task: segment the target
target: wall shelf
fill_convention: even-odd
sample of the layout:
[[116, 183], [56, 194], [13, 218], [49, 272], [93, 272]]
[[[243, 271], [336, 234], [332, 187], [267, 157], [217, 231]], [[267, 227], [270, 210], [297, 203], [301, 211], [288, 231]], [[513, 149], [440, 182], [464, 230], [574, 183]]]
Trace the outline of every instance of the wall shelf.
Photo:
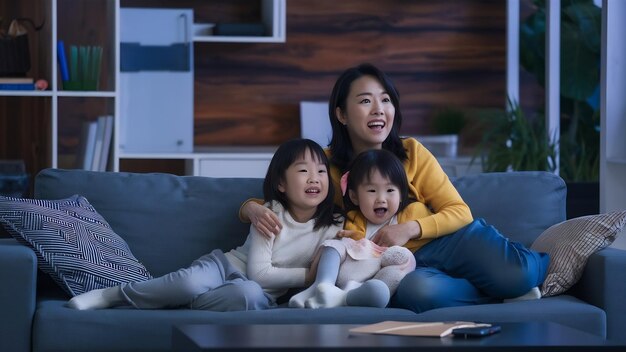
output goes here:
[[193, 41], [198, 42], [211, 42], [234, 43], [278, 43], [285, 42], [286, 38], [286, 0], [262, 0], [261, 5], [261, 16], [266, 35], [260, 36], [229, 36], [213, 35], [212, 33], [215, 23], [194, 23], [194, 34]]

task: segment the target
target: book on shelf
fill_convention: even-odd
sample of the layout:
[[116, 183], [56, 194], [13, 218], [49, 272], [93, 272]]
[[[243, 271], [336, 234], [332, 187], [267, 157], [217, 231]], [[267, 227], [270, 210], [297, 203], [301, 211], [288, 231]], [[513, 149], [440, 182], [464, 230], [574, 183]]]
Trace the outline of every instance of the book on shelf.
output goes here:
[[87, 121], [83, 123], [77, 159], [76, 167], [81, 169], [95, 171], [106, 171], [109, 158], [112, 141], [113, 129], [113, 116], [109, 115], [99, 116], [95, 121]]
[[96, 135], [94, 151], [93, 155], [92, 164], [90, 168], [91, 171], [99, 171], [100, 159], [103, 141], [104, 141], [104, 133], [105, 129], [106, 117], [104, 116], [99, 116], [96, 121], [97, 128], [96, 131]]
[[110, 153], [113, 130], [113, 116], [107, 115], [105, 116], [104, 131], [104, 137], [101, 150], [100, 160], [99, 164], [98, 171], [107, 171], [107, 163], [109, 160], [109, 153]]
[[453, 330], [458, 328], [479, 327], [488, 327], [492, 325], [490, 324], [462, 321], [428, 322], [410, 322], [388, 321], [366, 325], [350, 329], [350, 333], [384, 334], [390, 335], [409, 336], [434, 337], [443, 337], [451, 335]]
[[35, 90], [35, 84], [33, 83], [0, 83], [0, 90]]
[[77, 159], [76, 168], [87, 170], [91, 170], [95, 148], [95, 142], [97, 130], [97, 123], [94, 121], [85, 121], [82, 126], [81, 133], [78, 155]]
[[34, 83], [34, 79], [29, 77], [0, 77], [0, 84], [23, 84]]
[[[96, 135], [94, 156], [91, 168], [92, 171], [106, 171], [106, 163], [108, 159], [108, 155], [112, 134], [112, 129], [113, 117], [109, 115], [98, 116], [97, 123], [97, 131]], [[107, 129], [109, 130], [107, 134]]]

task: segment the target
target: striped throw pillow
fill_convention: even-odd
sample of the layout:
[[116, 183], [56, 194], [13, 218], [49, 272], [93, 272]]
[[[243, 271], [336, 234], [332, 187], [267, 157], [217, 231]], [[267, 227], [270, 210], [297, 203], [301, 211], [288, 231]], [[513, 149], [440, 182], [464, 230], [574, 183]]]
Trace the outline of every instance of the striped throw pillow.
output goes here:
[[541, 287], [542, 296], [553, 296], [563, 293], [573, 286], [581, 277], [588, 259], [595, 252], [604, 248], [611, 244], [626, 222], [626, 210], [602, 214], [585, 216], [568, 220], [552, 226], [543, 232], [534, 242], [531, 246], [533, 250], [547, 253], [551, 256], [546, 278]]
[[66, 199], [58, 200], [42, 200], [6, 197], [0, 196], [0, 222], [11, 235], [21, 243], [33, 249], [37, 256], [39, 268], [46, 273], [69, 294], [73, 296], [95, 289], [110, 287], [125, 282], [143, 281], [152, 277], [143, 264], [136, 259], [125, 241], [113, 231], [107, 222], [83, 196], [75, 195]]

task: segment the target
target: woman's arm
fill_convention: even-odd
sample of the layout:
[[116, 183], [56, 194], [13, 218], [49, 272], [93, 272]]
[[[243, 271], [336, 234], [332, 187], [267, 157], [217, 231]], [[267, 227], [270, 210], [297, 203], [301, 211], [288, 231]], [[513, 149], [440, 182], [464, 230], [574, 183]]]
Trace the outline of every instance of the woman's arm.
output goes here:
[[419, 226], [419, 236], [411, 239], [423, 238], [435, 238], [452, 233], [471, 222], [473, 218], [469, 207], [464, 201], [434, 156], [423, 146], [411, 138], [404, 141], [409, 153], [409, 162], [404, 165], [410, 185], [410, 193], [420, 202], [433, 211], [427, 216], [415, 216], [409, 220], [415, 220]]
[[379, 230], [372, 240], [379, 245], [389, 247], [395, 245], [414, 247], [414, 245], [406, 245], [410, 241], [414, 242], [420, 239], [431, 239], [453, 233], [473, 220], [470, 210], [434, 156], [422, 145], [412, 138], [406, 138], [404, 144], [409, 158], [404, 164], [409, 184], [409, 194], [418, 201], [408, 205], [398, 216], [398, 224], [385, 226]]
[[337, 237], [348, 237], [357, 240], [365, 238], [366, 227], [367, 225], [367, 221], [360, 212], [354, 210], [347, 213], [344, 228], [338, 232]]

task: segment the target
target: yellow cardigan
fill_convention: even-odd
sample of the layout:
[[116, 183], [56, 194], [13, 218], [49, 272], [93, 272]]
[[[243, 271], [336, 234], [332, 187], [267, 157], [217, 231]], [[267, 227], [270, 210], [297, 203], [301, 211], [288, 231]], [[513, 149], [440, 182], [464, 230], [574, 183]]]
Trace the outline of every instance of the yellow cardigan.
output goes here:
[[[473, 219], [470, 209], [464, 201], [443, 170], [436, 159], [423, 145], [413, 138], [407, 138], [402, 141], [409, 158], [403, 162], [409, 183], [409, 195], [422, 205], [411, 204], [398, 215], [398, 224], [413, 220], [418, 222], [421, 228], [421, 238], [408, 241], [405, 246], [413, 252], [437, 237], [450, 234], [470, 223]], [[341, 170], [331, 165], [330, 176], [336, 191], [335, 202], [343, 207], [340, 189]], [[361, 228], [365, 234], [365, 219], [352, 216], [348, 214], [344, 228], [349, 229], [350, 226], [355, 226], [354, 230]], [[351, 219], [357, 219], [355, 223], [351, 224]], [[330, 158], [330, 153], [327, 148], [326, 153]]]

